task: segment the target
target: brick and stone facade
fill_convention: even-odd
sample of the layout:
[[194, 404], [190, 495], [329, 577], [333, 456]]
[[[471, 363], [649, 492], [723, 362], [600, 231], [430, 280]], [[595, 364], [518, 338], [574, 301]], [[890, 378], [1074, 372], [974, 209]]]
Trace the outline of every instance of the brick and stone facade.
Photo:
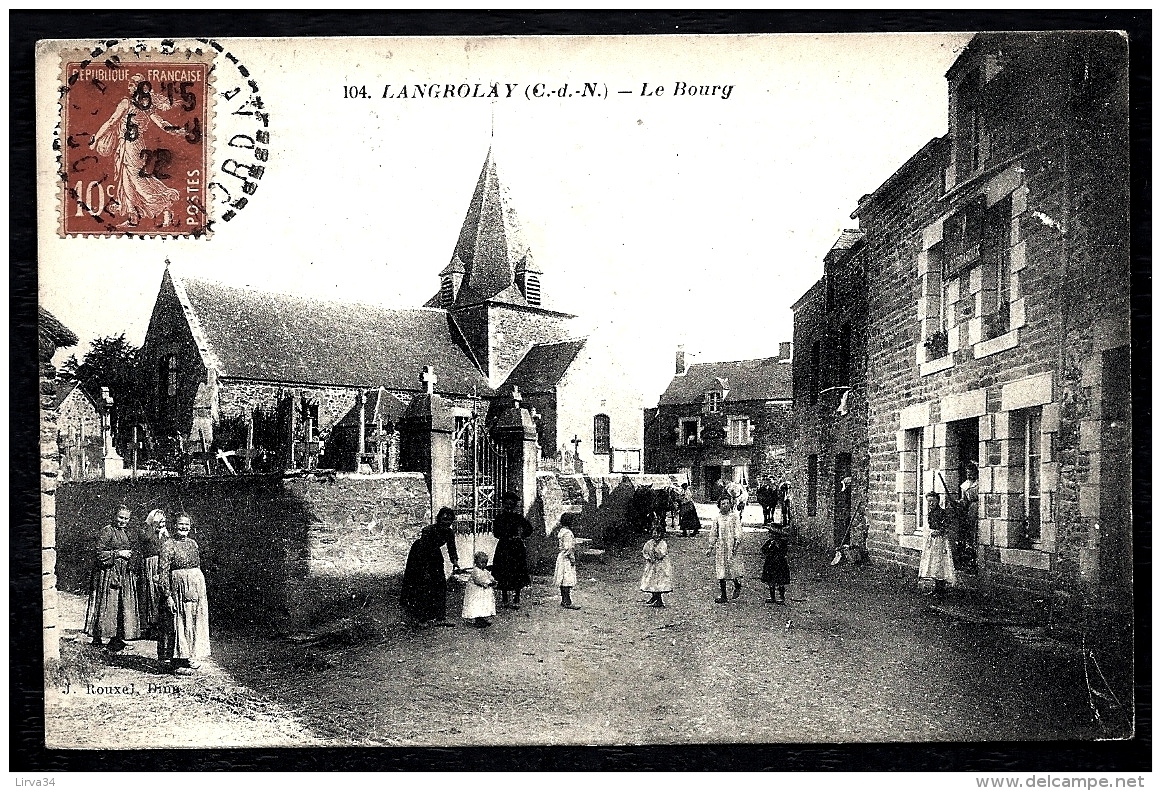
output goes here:
[[950, 133], [928, 144], [872, 195], [863, 197], [855, 213], [865, 234], [867, 273], [869, 447], [868, 548], [880, 559], [915, 567], [925, 538], [923, 492], [957, 493], [967, 471], [978, 464], [980, 504], [975, 538], [980, 580], [1011, 588], [1045, 590], [1100, 589], [1111, 596], [1130, 593], [1132, 580], [1130, 371], [1126, 45], [1117, 34], [978, 35], [949, 71]]
[[794, 346], [798, 351], [793, 364], [794, 394], [794, 446], [792, 470], [792, 516], [796, 534], [829, 548], [848, 542], [861, 546], [866, 536], [866, 507], [871, 468], [867, 433], [868, 401], [866, 250], [861, 230], [846, 230], [824, 258], [824, 275], [794, 306]]
[[713, 499], [717, 482], [744, 481], [754, 494], [761, 480], [771, 476], [779, 482], [789, 477], [790, 448], [793, 441], [791, 363], [791, 344], [783, 343], [777, 357], [754, 360], [698, 364], [686, 367], [683, 349], [677, 353], [676, 375], [660, 398], [658, 408], [647, 411], [645, 428], [646, 472], [684, 474], [698, 499], [705, 501]]

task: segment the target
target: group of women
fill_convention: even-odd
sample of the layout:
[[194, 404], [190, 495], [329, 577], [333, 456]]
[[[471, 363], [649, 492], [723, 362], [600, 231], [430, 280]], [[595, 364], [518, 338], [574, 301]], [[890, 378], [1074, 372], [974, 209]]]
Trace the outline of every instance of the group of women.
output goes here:
[[[409, 552], [402, 581], [401, 605], [405, 613], [418, 625], [452, 626], [447, 617], [447, 582], [441, 548], [446, 546], [454, 574], [461, 572], [453, 527], [456, 517], [454, 509], [444, 507], [438, 511], [435, 524], [424, 528]], [[533, 527], [518, 511], [519, 498], [513, 493], [505, 493], [502, 499], [502, 510], [493, 522], [493, 535], [497, 541], [492, 561], [492, 575], [502, 598], [501, 607], [519, 610], [521, 590], [531, 585], [525, 540], [532, 535]]]
[[163, 670], [186, 676], [197, 670], [201, 659], [210, 656], [208, 603], [198, 544], [191, 536], [192, 520], [187, 513], [177, 515], [174, 526], [175, 535], [170, 535], [166, 514], [158, 508], [150, 512], [142, 529], [132, 527], [132, 510], [123, 504], [116, 509], [113, 523], [104, 527], [98, 534], [85, 629], [93, 644], [115, 654], [129, 649], [128, 640], [156, 639], [158, 660]]

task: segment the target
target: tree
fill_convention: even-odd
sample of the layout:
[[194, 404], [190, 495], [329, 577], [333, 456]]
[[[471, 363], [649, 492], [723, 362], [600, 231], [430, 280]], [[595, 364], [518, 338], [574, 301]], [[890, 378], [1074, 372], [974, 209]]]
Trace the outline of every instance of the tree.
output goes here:
[[61, 365], [60, 378], [77, 382], [100, 404], [101, 388], [107, 388], [114, 401], [111, 426], [119, 442], [125, 440], [117, 430], [119, 423], [130, 422], [140, 413], [141, 403], [137, 393], [135, 370], [139, 348], [130, 344], [123, 333], [115, 336], [99, 337], [91, 341], [89, 349], [80, 362], [73, 354]]

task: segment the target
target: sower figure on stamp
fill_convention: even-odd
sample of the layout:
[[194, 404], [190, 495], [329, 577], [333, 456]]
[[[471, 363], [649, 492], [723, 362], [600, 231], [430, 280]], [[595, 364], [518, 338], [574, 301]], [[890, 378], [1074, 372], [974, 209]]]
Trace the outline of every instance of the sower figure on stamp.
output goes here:
[[111, 115], [90, 140], [90, 147], [103, 157], [114, 155], [114, 177], [111, 207], [115, 215], [126, 218], [120, 227], [137, 227], [143, 219], [162, 217], [160, 227], [175, 225], [172, 208], [180, 196], [177, 190], [167, 186], [156, 173], [164, 171], [164, 165], [159, 161], [153, 164], [153, 176], [146, 171], [147, 159], [159, 157], [161, 149], [146, 154], [149, 145], [143, 132], [150, 125], [168, 134], [183, 137], [187, 134], [181, 127], [174, 127], [158, 114], [172, 108], [172, 103], [164, 92], [151, 92], [152, 84], [135, 74], [129, 83], [130, 97], [121, 100]]
[[[527, 565], [527, 551], [524, 541], [532, 535], [533, 528], [531, 523], [517, 511], [519, 500], [516, 494], [509, 492], [502, 496], [502, 512], [494, 519], [493, 534], [497, 541], [492, 567], [497, 586], [501, 592], [503, 608], [519, 609], [521, 589], [532, 585]], [[513, 601], [509, 605], [509, 592], [513, 592]]]
[[108, 638], [107, 650], [114, 654], [127, 648], [125, 640], [135, 640], [141, 637], [140, 611], [138, 593], [139, 537], [130, 529], [131, 511], [126, 505], [117, 507], [113, 524], [105, 526], [98, 535], [92, 585], [86, 617], [85, 632], [91, 636], [93, 645], [100, 646]]

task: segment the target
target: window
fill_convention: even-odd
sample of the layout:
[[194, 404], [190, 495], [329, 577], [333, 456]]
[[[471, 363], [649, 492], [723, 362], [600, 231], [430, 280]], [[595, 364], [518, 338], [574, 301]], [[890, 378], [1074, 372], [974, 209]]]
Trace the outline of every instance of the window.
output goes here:
[[700, 420], [696, 419], [683, 419], [680, 424], [679, 437], [679, 444], [686, 446], [695, 444], [699, 441], [700, 433]]
[[641, 449], [613, 449], [612, 472], [631, 473], [641, 473]]
[[914, 508], [912, 512], [915, 518], [915, 532], [922, 532], [926, 526], [925, 511], [926, 505], [924, 487], [925, 472], [923, 436], [924, 432], [922, 428], [906, 429], [904, 452], [909, 458], [904, 468], [914, 470], [914, 482], [909, 493], [914, 500]]
[[818, 488], [818, 458], [817, 454], [810, 454], [807, 460], [807, 516], [815, 516], [817, 512]]
[[751, 422], [749, 418], [745, 416], [737, 417], [732, 416], [729, 418], [728, 433], [728, 444], [733, 445], [748, 445], [752, 443], [751, 434]]
[[850, 382], [851, 356], [851, 326], [849, 322], [843, 324], [840, 331], [838, 349], [838, 362], [837, 379], [836, 384], [842, 386], [849, 386]]
[[982, 168], [984, 157], [984, 138], [979, 75], [973, 72], [962, 81], [956, 91], [956, 109], [957, 131], [955, 136], [957, 181], [961, 182]]
[[603, 414], [599, 414], [594, 417], [594, 426], [593, 453], [596, 455], [608, 455], [610, 452], [610, 420], [608, 415]]
[[812, 405], [818, 403], [821, 386], [821, 362], [820, 345], [817, 339], [812, 344], [810, 352], [809, 363], [809, 376], [808, 385], [809, 401]]
[[171, 398], [177, 395], [178, 371], [177, 356], [172, 354], [167, 356], [166, 363], [166, 395]]
[[710, 391], [707, 395], [708, 412], [712, 413], [716, 413], [720, 412], [722, 400], [722, 393], [719, 391]]
[[1024, 475], [1025, 543], [1029, 545], [1039, 543], [1041, 539], [1041, 491], [1040, 484], [1041, 442], [1041, 409], [1024, 410], [1024, 429], [1023, 433], [1024, 449], [1023, 457], [1024, 467]]
[[983, 291], [981, 303], [984, 323], [984, 338], [993, 338], [1008, 332], [1010, 324], [1011, 278], [1010, 253], [1011, 210], [1011, 197], [1007, 196], [986, 210], [983, 221], [982, 244], [982, 275]]
[[449, 307], [453, 305], [455, 296], [455, 291], [453, 281], [451, 275], [445, 275], [441, 281], [440, 298], [441, 304], [445, 307]]

